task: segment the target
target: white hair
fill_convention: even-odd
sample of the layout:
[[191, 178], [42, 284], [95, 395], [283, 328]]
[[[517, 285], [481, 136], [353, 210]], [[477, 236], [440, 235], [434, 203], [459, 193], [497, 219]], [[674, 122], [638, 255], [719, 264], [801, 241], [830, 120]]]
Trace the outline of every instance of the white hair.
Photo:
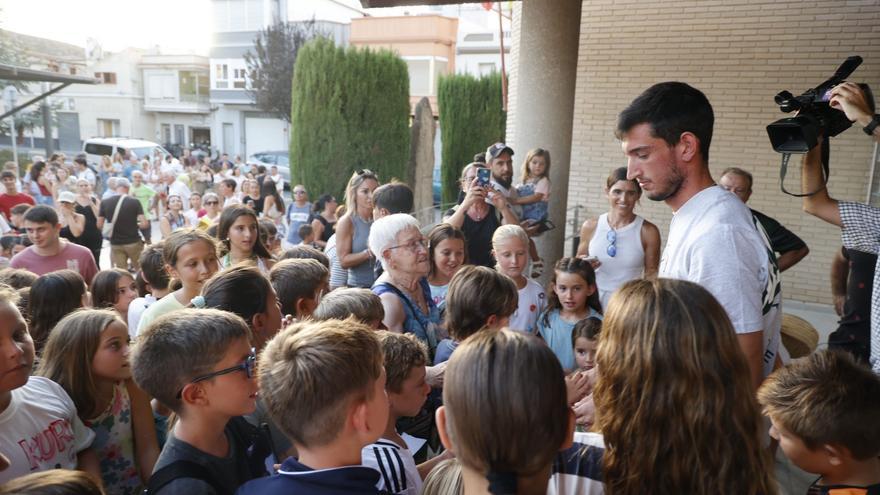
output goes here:
[[381, 262], [383, 269], [387, 270], [387, 261], [383, 256], [383, 252], [398, 243], [397, 236], [402, 232], [406, 230], [413, 229], [420, 232], [420, 225], [417, 219], [408, 214], [399, 213], [385, 216], [372, 223], [370, 230], [368, 241], [369, 248], [374, 257]]

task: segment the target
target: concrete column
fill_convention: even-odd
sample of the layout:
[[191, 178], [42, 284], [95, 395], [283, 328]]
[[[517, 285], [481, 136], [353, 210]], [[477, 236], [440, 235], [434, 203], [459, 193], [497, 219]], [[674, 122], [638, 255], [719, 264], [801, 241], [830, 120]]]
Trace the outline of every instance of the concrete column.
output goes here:
[[[548, 265], [554, 262], [563, 255], [571, 151], [579, 36], [581, 21], [581, 0], [523, 0], [520, 12], [518, 40], [512, 51], [518, 52], [515, 82], [516, 101], [508, 118], [512, 124], [507, 140], [515, 150], [515, 176], [519, 176], [521, 163], [529, 149], [540, 147], [550, 151], [552, 158], [550, 176], [552, 187], [549, 215], [556, 228], [535, 239], [540, 253]], [[547, 265], [543, 281], [551, 268]]]

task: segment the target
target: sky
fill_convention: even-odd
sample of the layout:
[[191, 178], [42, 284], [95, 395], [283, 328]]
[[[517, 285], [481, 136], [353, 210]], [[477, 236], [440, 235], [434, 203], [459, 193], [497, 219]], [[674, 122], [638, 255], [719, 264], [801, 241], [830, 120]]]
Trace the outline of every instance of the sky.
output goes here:
[[191, 52], [207, 55], [210, 43], [211, 25], [209, 0], [0, 0], [0, 28], [16, 32], [70, 43], [85, 47], [87, 37], [96, 38], [105, 51], [118, 51], [129, 46], [145, 48], [161, 45], [165, 53], [186, 53]]

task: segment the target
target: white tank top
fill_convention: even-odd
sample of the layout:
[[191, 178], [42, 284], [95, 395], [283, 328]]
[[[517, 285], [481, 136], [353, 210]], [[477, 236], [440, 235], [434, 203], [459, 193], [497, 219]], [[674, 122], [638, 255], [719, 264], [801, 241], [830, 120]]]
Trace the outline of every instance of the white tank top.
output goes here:
[[620, 229], [616, 229], [616, 255], [612, 258], [608, 253], [608, 248], [611, 243], [607, 238], [610, 228], [606, 213], [599, 216], [594, 234], [589, 244], [589, 254], [598, 258], [602, 265], [596, 270], [596, 280], [602, 306], [604, 311], [613, 292], [626, 282], [630, 280], [642, 277], [644, 270], [644, 250], [641, 240], [641, 229], [644, 219], [637, 214], [634, 221]]

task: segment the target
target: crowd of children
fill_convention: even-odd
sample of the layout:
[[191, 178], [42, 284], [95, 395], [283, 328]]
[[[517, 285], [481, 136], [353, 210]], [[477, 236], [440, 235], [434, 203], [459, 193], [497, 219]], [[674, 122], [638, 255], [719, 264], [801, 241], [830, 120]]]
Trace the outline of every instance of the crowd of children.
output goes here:
[[[298, 226], [300, 242], [281, 253], [252, 207], [233, 203], [218, 211], [214, 228], [173, 228], [142, 252], [136, 274], [120, 268], [101, 270], [88, 285], [77, 270], [60, 270], [37, 276], [21, 269], [0, 270], [0, 493], [54, 493], [262, 495], [285, 494], [511, 494], [778, 493], [770, 455], [776, 444], [795, 465], [819, 476], [809, 493], [880, 493], [880, 378], [846, 356], [826, 350], [778, 369], [756, 393], [727, 313], [707, 290], [691, 282], [651, 278], [627, 281], [602, 305], [592, 262], [580, 256], [556, 260], [546, 288], [532, 279], [534, 245], [529, 236], [547, 227], [550, 156], [546, 150], [532, 150], [523, 164], [522, 184], [511, 203], [522, 207], [523, 223], [496, 226], [489, 239], [494, 268], [470, 264], [467, 233], [447, 222], [422, 233], [412, 216], [412, 191], [397, 181], [375, 189], [362, 170], [351, 177], [349, 195], [360, 200], [343, 237], [346, 246], [334, 255], [334, 238], [321, 253], [310, 222]], [[334, 268], [358, 266], [350, 285], [378, 271], [374, 288], [334, 287]], [[395, 277], [413, 273], [413, 291], [402, 290]], [[360, 232], [360, 222], [371, 213], [373, 231]], [[164, 222], [176, 221], [177, 204]]]

